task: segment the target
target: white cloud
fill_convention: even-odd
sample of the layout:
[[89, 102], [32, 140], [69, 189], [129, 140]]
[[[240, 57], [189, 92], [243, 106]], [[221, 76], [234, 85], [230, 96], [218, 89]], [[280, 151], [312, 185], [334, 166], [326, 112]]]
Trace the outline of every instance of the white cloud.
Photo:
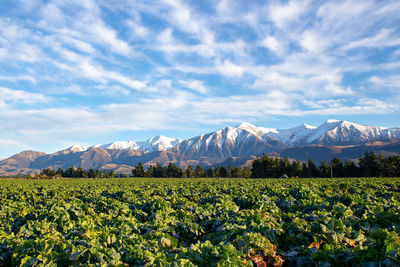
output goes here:
[[400, 48], [396, 50], [392, 53], [392, 56], [395, 58], [400, 56]]
[[171, 24], [176, 26], [181, 30], [185, 32], [194, 34], [202, 43], [210, 44], [214, 42], [214, 35], [212, 31], [210, 31], [203, 21], [197, 16], [195, 17], [189, 7], [187, 6], [179, 0], [161, 0], [169, 6], [169, 11], [166, 18]]
[[341, 1], [328, 1], [320, 6], [317, 12], [317, 16], [330, 21], [339, 20], [339, 26], [343, 20], [353, 19], [359, 17], [364, 13], [369, 11], [369, 10], [373, 5], [373, 1], [349, 1], [343, 0]]
[[162, 80], [160, 80], [156, 82], [155, 86], [160, 88], [171, 89], [172, 87], [172, 80], [166, 79]]
[[386, 87], [400, 89], [400, 75], [392, 75], [394, 76], [383, 77], [373, 76], [369, 78], [369, 81], [375, 85], [375, 86], [382, 87]]
[[140, 21], [132, 20], [132, 19], [127, 21], [127, 24], [130, 28], [132, 32], [135, 37], [143, 38], [148, 36], [150, 34], [150, 30], [146, 27], [145, 27], [138, 22]]
[[59, 94], [75, 94], [81, 96], [87, 96], [88, 94], [83, 88], [75, 84], [65, 87], [62, 88], [58, 87], [52, 90], [51, 89], [51, 93], [56, 95]]
[[318, 34], [309, 30], [306, 30], [302, 35], [300, 41], [299, 41], [301, 46], [306, 50], [313, 53], [317, 53], [321, 52], [326, 45], [326, 44], [322, 37], [318, 36]]
[[0, 80], [7, 81], [17, 82], [18, 81], [28, 81], [34, 84], [36, 84], [37, 81], [35, 77], [28, 75], [20, 75], [16, 76], [0, 76]]
[[183, 86], [201, 94], [204, 94], [208, 93], [208, 89], [204, 86], [204, 82], [203, 81], [195, 80], [181, 80], [180, 82]]
[[64, 43], [68, 44], [82, 52], [89, 54], [93, 54], [95, 52], [95, 48], [89, 43], [85, 41], [67, 35], [63, 35], [62, 38], [64, 42]]
[[103, 73], [106, 77], [110, 79], [118, 82], [128, 87], [138, 90], [144, 89], [146, 87], [146, 83], [141, 81], [135, 80], [132, 79], [121, 74], [117, 72], [108, 71], [104, 71]]
[[[69, 2], [61, 1], [52, 2], [42, 8], [42, 20], [40, 23], [41, 27], [55, 35], [54, 38], [61, 40], [87, 53], [94, 53], [93, 44], [107, 48], [112, 52], [120, 55], [130, 57], [133, 51], [129, 44], [125, 41], [120, 39], [116, 30], [107, 25], [101, 18], [101, 12], [95, 1], [70, 1]], [[66, 12], [71, 10], [75, 12]]]
[[216, 66], [216, 70], [222, 74], [223, 75], [229, 77], [240, 77], [243, 75], [244, 71], [243, 67], [233, 63], [231, 61], [227, 60], [222, 63], [218, 60], [217, 59]]
[[36, 46], [25, 43], [20, 43], [22, 44], [17, 45], [16, 50], [14, 55], [18, 60], [23, 61], [30, 63], [34, 63], [40, 61], [42, 57], [40, 48], [36, 47]]
[[112, 29], [104, 25], [103, 21], [97, 20], [99, 21], [94, 21], [88, 28], [87, 30], [89, 34], [91, 34], [93, 39], [99, 39], [103, 42], [109, 45], [112, 51], [119, 54], [126, 56], [129, 56], [132, 52], [132, 50], [128, 43], [119, 39], [116, 32]]
[[41, 10], [40, 10], [42, 15], [48, 22], [53, 24], [54, 25], [62, 25], [64, 22], [65, 24], [65, 18], [63, 13], [57, 5], [58, 4], [50, 2], [41, 8]]
[[278, 41], [277, 41], [275, 37], [271, 36], [267, 36], [263, 41], [263, 45], [269, 49], [274, 52], [276, 52], [280, 49], [280, 45]]
[[362, 98], [350, 105], [346, 105], [342, 102], [327, 102], [324, 104], [329, 104], [324, 106], [322, 101], [320, 108], [304, 111], [299, 111], [298, 116], [310, 115], [356, 115], [379, 114], [387, 114], [396, 112], [400, 112], [400, 105], [396, 103], [391, 103], [389, 102], [371, 98]]
[[159, 34], [158, 39], [161, 44], [165, 44], [167, 45], [175, 42], [172, 36], [173, 31], [172, 28], [168, 28], [164, 30]]
[[7, 55], [7, 50], [3, 48], [0, 48], [0, 60], [5, 59]]
[[308, 1], [300, 1], [292, 0], [287, 3], [288, 4], [283, 4], [275, 3], [271, 4], [269, 8], [269, 15], [272, 21], [276, 24], [278, 28], [284, 28], [290, 23], [299, 19], [299, 17], [307, 11], [308, 7]]
[[278, 72], [274, 71], [270, 72], [268, 72], [262, 75], [257, 79], [255, 80], [254, 85], [255, 88], [259, 88], [267, 90], [275, 89], [296, 90], [302, 90], [301, 86], [305, 84], [304, 83], [302, 79], [294, 76], [284, 75]]
[[303, 104], [313, 109], [322, 110], [320, 109], [333, 108], [342, 108], [343, 105], [342, 100], [338, 99], [319, 100], [307, 100], [307, 99], [303, 101]]
[[0, 137], [0, 145], [2, 148], [7, 147], [11, 147], [15, 146], [22, 147], [26, 147], [25, 145], [19, 142], [12, 139], [1, 139]]
[[346, 50], [354, 49], [362, 47], [372, 48], [375, 47], [380, 47], [380, 48], [384, 47], [399, 46], [400, 44], [400, 37], [392, 37], [391, 35], [392, 31], [388, 29], [382, 29], [378, 34], [372, 37], [369, 37], [355, 41], [354, 41], [347, 45], [342, 48]]
[[53, 62], [53, 64], [60, 68], [68, 71], [78, 76], [79, 77], [83, 77], [87, 79], [95, 81], [102, 84], [106, 84], [110, 82], [117, 82], [123, 85], [136, 90], [141, 90], [146, 87], [146, 83], [138, 80], [132, 79], [118, 72], [106, 70], [100, 65], [97, 65], [88, 58], [74, 57], [69, 58], [78, 61], [71, 64], [67, 64], [63, 63]]
[[38, 5], [40, 5], [39, 1], [35, 0], [18, 0], [19, 4], [19, 7], [26, 11], [26, 12], [30, 12], [35, 9], [36, 9]]
[[160, 50], [169, 55], [173, 55], [177, 53], [198, 54], [208, 58], [214, 56], [217, 48], [206, 44], [187, 45], [183, 43], [178, 42], [173, 36], [173, 28], [167, 28], [158, 35], [158, 39], [159, 43], [154, 46], [154, 49]]
[[31, 104], [47, 102], [49, 101], [49, 98], [41, 94], [28, 92], [21, 90], [15, 90], [8, 88], [4, 87], [0, 87], [0, 107], [6, 107], [10, 105], [23, 104]]
[[108, 85], [110, 86], [104, 85], [99, 85], [94, 88], [96, 88], [102, 90], [104, 95], [111, 96], [127, 96], [130, 94], [130, 90], [127, 89], [123, 87], [116, 85]]

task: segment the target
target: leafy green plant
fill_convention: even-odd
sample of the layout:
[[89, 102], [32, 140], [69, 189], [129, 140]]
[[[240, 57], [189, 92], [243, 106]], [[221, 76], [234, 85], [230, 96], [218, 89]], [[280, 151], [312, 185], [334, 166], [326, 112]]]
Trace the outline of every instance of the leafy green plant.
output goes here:
[[240, 266], [275, 266], [324, 265], [345, 266], [371, 263], [400, 265], [400, 179], [379, 178], [357, 179], [187, 179], [136, 179], [0, 180], [0, 266], [71, 266], [75, 265], [96, 266]]

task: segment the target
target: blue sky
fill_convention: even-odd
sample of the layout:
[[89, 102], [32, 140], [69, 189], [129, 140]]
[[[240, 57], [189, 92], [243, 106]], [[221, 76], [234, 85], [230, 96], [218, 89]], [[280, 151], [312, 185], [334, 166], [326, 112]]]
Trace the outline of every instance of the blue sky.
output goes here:
[[186, 138], [245, 121], [264, 127], [288, 128], [303, 123], [317, 125], [331, 118], [378, 126], [400, 127], [400, 1], [242, 1], [116, 0], [93, 1], [63, 0], [0, 0], [0, 159], [27, 149], [48, 152], [54, 152], [74, 144], [89, 145], [120, 140], [144, 140], [158, 134]]

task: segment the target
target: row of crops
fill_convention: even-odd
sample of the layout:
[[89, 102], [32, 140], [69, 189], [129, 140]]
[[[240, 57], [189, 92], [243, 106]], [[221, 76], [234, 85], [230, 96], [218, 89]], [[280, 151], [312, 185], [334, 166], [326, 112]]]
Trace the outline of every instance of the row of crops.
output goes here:
[[377, 178], [359, 179], [342, 179], [180, 179], [42, 180], [0, 180], [0, 266], [52, 266], [90, 265], [97, 266], [216, 266], [358, 266], [400, 266], [400, 179]]

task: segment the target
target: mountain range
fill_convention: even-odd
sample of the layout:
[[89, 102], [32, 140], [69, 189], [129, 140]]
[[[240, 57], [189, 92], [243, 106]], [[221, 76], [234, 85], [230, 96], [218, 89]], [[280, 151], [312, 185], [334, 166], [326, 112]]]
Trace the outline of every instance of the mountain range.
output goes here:
[[239, 166], [248, 164], [257, 156], [264, 154], [276, 157], [287, 157], [294, 160], [306, 161], [309, 157], [318, 163], [322, 160], [329, 160], [335, 157], [345, 160], [355, 161], [367, 151], [372, 150], [383, 155], [400, 155], [400, 128], [375, 127], [337, 120], [328, 120], [317, 127], [305, 124], [289, 129], [281, 129], [258, 127], [246, 122], [240, 124], [234, 127], [226, 127], [222, 129], [184, 140], [162, 136], [156, 136], [144, 141], [118, 141], [108, 144], [100, 144], [87, 147], [76, 145], [54, 153], [49, 154], [33, 151], [24, 151], [0, 162], [0, 175], [11, 175], [37, 172], [45, 168], [67, 168], [73, 166], [86, 169], [93, 168], [105, 170], [113, 170], [120, 173], [130, 173], [133, 167], [141, 162], [146, 166], [158, 163], [163, 164], [174, 163], [184, 168], [190, 165], [195, 165], [199, 164], [205, 167], [219, 165], [230, 165]]

